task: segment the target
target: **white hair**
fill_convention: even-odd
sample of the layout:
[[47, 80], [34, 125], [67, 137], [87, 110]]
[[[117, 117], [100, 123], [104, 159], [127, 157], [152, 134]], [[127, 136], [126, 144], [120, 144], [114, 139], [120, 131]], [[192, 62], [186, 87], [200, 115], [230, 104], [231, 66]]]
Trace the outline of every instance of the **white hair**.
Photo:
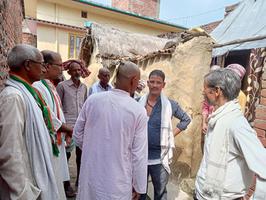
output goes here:
[[213, 71], [212, 71], [205, 75], [204, 80], [205, 80], [208, 87], [213, 88], [219, 87], [221, 89], [224, 96], [227, 100], [232, 100], [236, 98], [237, 98], [241, 88], [241, 84], [240, 77], [235, 73], [229, 69], [218, 69]]
[[35, 60], [39, 57], [42, 57], [39, 50], [36, 48], [32, 46], [24, 44], [19, 44], [15, 46], [10, 50], [10, 51], [7, 58], [7, 63], [11, 70], [19, 70], [23, 65], [26, 59], [27, 60], [32, 60], [37, 61]]

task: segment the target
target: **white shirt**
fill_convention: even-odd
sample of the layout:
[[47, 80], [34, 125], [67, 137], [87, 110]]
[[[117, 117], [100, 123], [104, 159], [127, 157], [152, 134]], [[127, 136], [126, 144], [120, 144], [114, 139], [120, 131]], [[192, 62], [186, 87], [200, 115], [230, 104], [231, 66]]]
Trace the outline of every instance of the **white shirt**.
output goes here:
[[148, 155], [147, 138], [147, 117], [145, 109], [132, 98], [124, 91], [115, 89], [110, 91], [96, 94], [87, 99], [77, 120], [74, 130], [73, 138], [77, 145], [82, 149], [82, 153], [78, 199], [85, 200], [89, 199], [98, 200], [110, 200], [114, 199], [125, 200], [131, 200], [132, 196], [132, 186], [139, 193], [145, 193], [147, 182], [147, 159]]
[[[237, 118], [230, 129], [229, 136], [229, 154], [223, 193], [221, 199], [227, 200], [228, 199], [235, 199], [244, 196], [247, 192], [252, 183], [254, 173], [258, 174], [261, 178], [257, 178], [257, 188], [254, 195], [254, 199], [259, 200], [266, 200], [266, 189], [264, 191], [258, 189], [259, 187], [266, 188], [266, 150], [262, 145], [243, 115], [242, 117]], [[206, 172], [208, 164], [209, 150], [210, 144], [212, 140], [212, 133], [209, 131], [205, 137], [204, 153], [198, 174], [197, 174], [195, 186], [196, 186], [196, 195], [199, 200], [208, 200], [211, 199], [207, 197], [202, 190], [206, 177]], [[257, 196], [262, 194], [262, 197]]]

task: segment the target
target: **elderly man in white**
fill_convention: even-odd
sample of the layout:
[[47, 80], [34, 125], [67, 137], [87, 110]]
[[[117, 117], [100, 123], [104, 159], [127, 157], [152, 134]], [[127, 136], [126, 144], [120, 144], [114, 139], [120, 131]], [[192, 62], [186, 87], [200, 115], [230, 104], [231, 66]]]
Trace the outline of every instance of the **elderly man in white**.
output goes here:
[[240, 79], [235, 73], [228, 69], [219, 69], [206, 74], [204, 81], [204, 95], [207, 101], [211, 104], [218, 107], [209, 118], [207, 133], [205, 137], [204, 154], [196, 179], [196, 195], [195, 199], [202, 200], [211, 200], [216, 199], [229, 200], [242, 199], [247, 192], [252, 183], [252, 177], [257, 174], [257, 182], [255, 192], [252, 198], [256, 200], [266, 200], [266, 151], [257, 137], [255, 132], [251, 127], [241, 111], [240, 105], [236, 99], [239, 93], [241, 85]]

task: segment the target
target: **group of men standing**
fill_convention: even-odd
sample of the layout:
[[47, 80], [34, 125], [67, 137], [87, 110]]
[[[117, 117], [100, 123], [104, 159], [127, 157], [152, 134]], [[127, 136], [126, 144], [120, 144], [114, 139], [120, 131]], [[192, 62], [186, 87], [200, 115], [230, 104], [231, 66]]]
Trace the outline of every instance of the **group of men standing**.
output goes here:
[[[103, 200], [121, 199], [125, 200], [134, 199], [146, 200], [148, 176], [150, 176], [154, 187], [154, 200], [167, 200], [167, 192], [166, 188], [171, 170], [169, 166], [173, 158], [174, 137], [187, 128], [191, 120], [178, 103], [163, 95], [162, 91], [165, 86], [165, 74], [160, 70], [154, 70], [150, 72], [147, 83], [150, 92], [139, 97], [135, 92], [140, 82], [140, 71], [137, 65], [131, 62], [122, 62], [118, 65], [114, 88], [109, 83], [110, 73], [107, 68], [99, 69], [98, 80], [87, 92], [87, 88], [80, 80], [81, 76], [85, 77], [89, 74], [82, 61], [72, 60], [62, 63], [61, 56], [57, 53], [46, 50], [41, 52], [32, 46], [24, 45], [16, 45], [8, 54], [8, 64], [10, 68], [10, 75], [0, 96], [0, 199], [41, 200], [62, 200], [75, 195], [69, 181], [68, 161], [72, 150], [76, 145], [76, 151], [78, 199]], [[239, 77], [227, 69], [220, 69], [211, 72], [204, 77], [204, 95], [208, 103], [216, 107], [215, 111], [209, 116], [206, 134], [203, 159], [196, 180], [196, 194], [195, 199], [203, 200], [220, 199], [241, 199], [245, 194], [255, 173], [257, 177], [257, 185], [254, 200], [266, 200], [265, 188], [266, 176], [266, 152], [240, 110], [239, 104], [236, 98], [239, 93], [241, 83]], [[55, 81], [62, 73], [63, 68], [69, 72], [70, 78], [55, 85]], [[179, 122], [174, 129], [172, 126], [172, 117], [178, 118]]]

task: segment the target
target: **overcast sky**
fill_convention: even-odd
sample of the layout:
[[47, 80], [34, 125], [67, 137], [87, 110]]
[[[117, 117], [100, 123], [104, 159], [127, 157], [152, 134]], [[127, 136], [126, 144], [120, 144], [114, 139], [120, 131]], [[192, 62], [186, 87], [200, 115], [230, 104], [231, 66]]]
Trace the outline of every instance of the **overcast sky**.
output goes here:
[[[224, 14], [224, 10], [225, 6], [231, 5], [240, 1], [241, 0], [160, 0], [161, 2], [160, 15], [160, 19], [173, 23], [187, 27], [193, 27], [205, 24], [222, 19]], [[111, 6], [111, 0], [95, 0], [93, 1], [107, 5]]]

